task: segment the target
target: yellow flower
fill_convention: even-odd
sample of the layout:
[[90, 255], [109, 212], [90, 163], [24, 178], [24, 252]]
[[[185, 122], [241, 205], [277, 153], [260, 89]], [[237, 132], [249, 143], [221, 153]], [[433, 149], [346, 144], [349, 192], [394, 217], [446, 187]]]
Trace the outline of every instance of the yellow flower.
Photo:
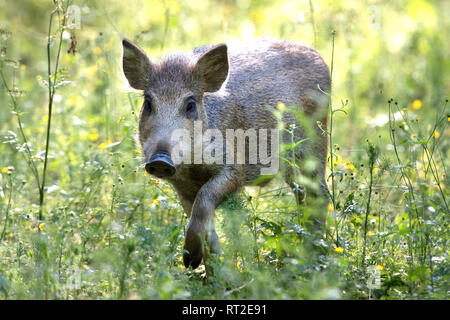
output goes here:
[[284, 111], [285, 109], [285, 104], [280, 102], [277, 107], [279, 109], [277, 110]]
[[367, 234], [368, 236], [372, 236], [374, 234], [373, 231], [369, 231]]
[[117, 124], [120, 124], [123, 119], [123, 118], [121, 115], [117, 121]]
[[440, 134], [436, 129], [433, 133], [433, 137], [436, 139], [438, 139], [440, 136]]
[[71, 105], [79, 105], [77, 104], [81, 101], [81, 97], [79, 96], [75, 96], [77, 97], [72, 97], [67, 99], [68, 103]]
[[109, 138], [108, 141], [101, 143], [98, 147], [101, 149], [106, 149], [108, 146], [109, 145], [111, 144], [111, 140]]
[[170, 192], [170, 189], [166, 188], [162, 190], [165, 194], [166, 193]]
[[8, 234], [8, 238], [13, 238], [14, 236], [14, 234], [10, 233]]
[[410, 107], [411, 110], [418, 110], [422, 108], [422, 101], [417, 99], [415, 100], [414, 100]]
[[381, 271], [385, 268], [381, 265], [377, 265], [376, 269], [380, 271]]
[[345, 167], [350, 170], [355, 171], [356, 171], [356, 169], [352, 163], [349, 162], [345, 164]]
[[155, 186], [159, 185], [158, 184], [158, 180], [154, 179], [151, 179], [151, 183]]
[[118, 141], [120, 141], [120, 136], [115, 136], [115, 140]]
[[102, 51], [100, 47], [97, 46], [92, 49], [92, 50], [95, 55], [100, 55]]
[[1, 170], [2, 173], [8, 173], [9, 171], [7, 167], [3, 167]]
[[93, 79], [96, 74], [97, 70], [96, 66], [91, 66], [83, 69], [84, 73], [88, 79]]
[[152, 203], [152, 204], [156, 206], [157, 205], [159, 204], [159, 200], [158, 199], [154, 199]]
[[42, 230], [40, 231], [44, 230], [44, 226], [45, 228], [44, 224], [40, 223], [42, 224], [39, 224], [38, 228], [40, 229], [38, 230]]
[[329, 204], [327, 208], [329, 210], [327, 211], [331, 211], [330, 212], [334, 210], [334, 208], [332, 204]]
[[99, 135], [96, 133], [92, 133], [88, 135], [88, 139], [92, 141], [97, 141], [99, 139]]
[[89, 270], [89, 267], [85, 264], [83, 264], [83, 268], [86, 270]]
[[335, 251], [340, 254], [341, 253], [345, 250], [341, 247], [337, 247], [336, 246]]
[[378, 167], [374, 167], [372, 170], [373, 173], [377, 173], [379, 170], [379, 168]]

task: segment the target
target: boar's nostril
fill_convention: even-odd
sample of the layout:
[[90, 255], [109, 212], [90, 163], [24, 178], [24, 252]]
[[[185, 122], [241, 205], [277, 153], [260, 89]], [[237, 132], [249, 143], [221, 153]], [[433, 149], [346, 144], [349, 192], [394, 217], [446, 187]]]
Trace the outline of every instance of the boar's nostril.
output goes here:
[[157, 152], [151, 157], [149, 161], [146, 165], [145, 168], [148, 173], [156, 176], [160, 178], [169, 177], [175, 174], [176, 170], [174, 165], [170, 157], [167, 153], [163, 152]]

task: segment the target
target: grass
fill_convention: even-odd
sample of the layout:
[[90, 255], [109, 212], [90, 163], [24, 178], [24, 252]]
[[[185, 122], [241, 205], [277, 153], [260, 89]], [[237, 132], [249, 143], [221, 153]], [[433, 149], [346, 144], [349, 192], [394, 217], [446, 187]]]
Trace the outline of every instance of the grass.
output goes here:
[[[121, 26], [118, 12], [105, 13], [107, 24], [93, 42], [83, 41], [90, 31], [77, 31], [82, 49], [75, 55], [65, 53], [64, 14], [70, 2], [57, 1], [57, 7], [46, 7], [48, 43], [32, 46], [36, 67], [8, 51], [0, 57], [1, 90], [0, 155], [0, 297], [4, 299], [448, 299], [448, 175], [449, 143], [447, 85], [439, 77], [439, 62], [444, 74], [447, 67], [436, 55], [430, 62], [433, 79], [405, 78], [398, 87], [384, 74], [382, 93], [363, 89], [379, 80], [378, 65], [366, 64], [368, 77], [352, 71], [350, 80], [343, 79], [342, 50], [349, 34], [324, 32], [327, 17], [310, 0], [304, 9], [311, 12], [311, 21], [303, 28], [314, 28], [311, 37], [333, 68], [332, 101], [341, 101], [341, 107], [330, 104], [330, 126], [322, 131], [329, 139], [328, 170], [329, 197], [326, 238], [317, 240], [306, 217], [313, 216], [320, 205], [313, 203], [299, 210], [292, 191], [279, 178], [263, 188], [249, 187], [232, 196], [217, 210], [216, 225], [223, 252], [210, 264], [216, 276], [204, 285], [205, 269], [186, 270], [181, 262], [186, 220], [172, 186], [144, 174], [142, 155], [134, 137], [141, 98], [120, 88], [120, 53], [113, 47], [120, 37], [116, 33]], [[174, 47], [170, 42], [178, 7], [166, 0], [159, 9], [164, 19], [157, 24], [155, 50]], [[9, 49], [25, 39], [2, 30], [1, 46]], [[256, 6], [236, 9], [239, 14], [249, 9], [256, 18], [266, 10]], [[403, 48], [398, 59], [414, 60], [415, 50]], [[438, 34], [427, 29], [416, 34], [438, 42]], [[389, 48], [370, 48], [374, 56], [387, 55]], [[352, 83], [353, 99], [345, 100], [348, 81]], [[355, 54], [351, 63], [363, 65], [364, 59]], [[375, 108], [383, 121], [373, 126]], [[338, 8], [342, 14], [351, 15], [351, 8]], [[285, 34], [296, 28], [283, 24]], [[293, 140], [288, 151], [302, 144]], [[104, 10], [88, 3], [94, 13]], [[40, 73], [49, 78], [47, 82], [38, 77]], [[387, 62], [394, 74], [396, 65]], [[187, 46], [186, 40], [180, 40], [180, 47]], [[209, 41], [206, 29], [203, 40]], [[436, 45], [434, 51], [445, 50]], [[420, 96], [421, 89], [428, 93]]]

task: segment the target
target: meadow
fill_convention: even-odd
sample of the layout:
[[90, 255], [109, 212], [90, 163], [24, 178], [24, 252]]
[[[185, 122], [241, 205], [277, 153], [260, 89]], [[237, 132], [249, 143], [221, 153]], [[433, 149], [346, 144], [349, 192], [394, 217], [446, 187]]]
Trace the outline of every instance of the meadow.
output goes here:
[[[107, 0], [30, 0], [18, 1], [0, 0], [0, 221], [0, 299], [449, 299], [449, 160], [450, 18], [450, 1], [433, 0], [298, 1], [238, 0], [144, 0], [131, 1]], [[293, 193], [280, 177], [263, 188], [249, 186], [228, 199], [216, 212], [216, 225], [223, 252], [211, 262], [215, 277], [205, 280], [205, 267], [187, 271], [181, 259], [187, 220], [172, 186], [145, 173], [143, 156], [135, 135], [143, 95], [129, 87], [123, 74], [121, 38], [126, 37], [144, 48], [153, 60], [173, 50], [190, 50], [200, 45], [261, 36], [285, 39], [316, 48], [329, 66], [333, 78], [328, 123], [321, 134], [328, 136], [327, 181], [329, 190], [326, 233], [323, 239], [314, 238], [307, 217], [318, 208], [313, 205], [298, 210]], [[281, 114], [293, 106], [279, 105], [277, 112]]]

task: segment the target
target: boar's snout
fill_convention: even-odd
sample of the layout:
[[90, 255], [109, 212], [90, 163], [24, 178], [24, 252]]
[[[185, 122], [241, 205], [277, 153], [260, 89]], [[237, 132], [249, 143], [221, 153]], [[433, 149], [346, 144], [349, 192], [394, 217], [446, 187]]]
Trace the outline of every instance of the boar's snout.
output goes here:
[[175, 166], [169, 154], [165, 152], [159, 151], [152, 156], [145, 166], [145, 170], [150, 174], [154, 175], [159, 178], [163, 178], [172, 176], [175, 174], [176, 170]]

